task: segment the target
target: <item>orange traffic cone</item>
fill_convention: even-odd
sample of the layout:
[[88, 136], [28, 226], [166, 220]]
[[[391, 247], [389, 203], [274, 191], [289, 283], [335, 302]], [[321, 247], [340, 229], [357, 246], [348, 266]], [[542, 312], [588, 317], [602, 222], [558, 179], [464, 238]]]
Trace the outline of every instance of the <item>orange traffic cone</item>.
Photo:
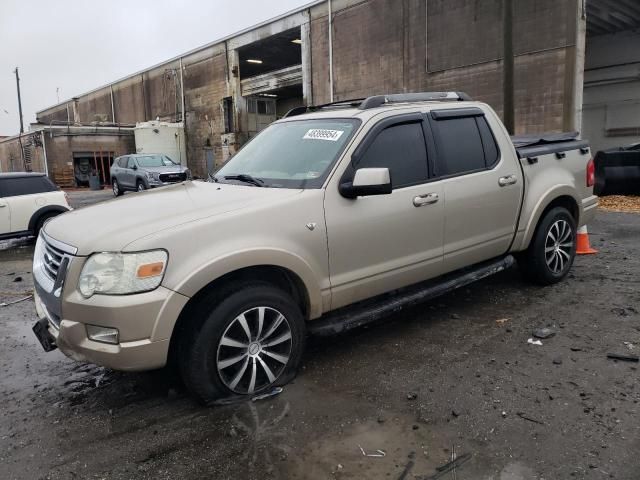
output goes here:
[[577, 234], [577, 246], [576, 253], [579, 255], [594, 254], [598, 252], [598, 251], [590, 247], [589, 239], [586, 225], [579, 228]]

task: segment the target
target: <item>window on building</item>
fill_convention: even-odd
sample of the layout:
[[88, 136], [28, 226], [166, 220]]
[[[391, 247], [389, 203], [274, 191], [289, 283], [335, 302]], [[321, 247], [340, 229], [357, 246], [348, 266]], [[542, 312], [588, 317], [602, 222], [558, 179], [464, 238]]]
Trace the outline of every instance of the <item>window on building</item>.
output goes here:
[[437, 156], [436, 161], [437, 175], [442, 176], [457, 175], [480, 170], [486, 167], [485, 156], [480, 132], [475, 117], [468, 117], [444, 119], [433, 122]]
[[427, 156], [423, 130], [420, 122], [413, 122], [391, 126], [380, 132], [354, 166], [356, 168], [389, 168], [391, 175], [393, 189], [423, 183], [428, 179]]
[[[222, 100], [223, 111], [224, 133], [232, 133], [234, 129], [233, 126], [233, 100], [231, 97], [227, 97]], [[249, 104], [248, 106], [250, 110], [251, 104], [251, 100], [249, 100]]]

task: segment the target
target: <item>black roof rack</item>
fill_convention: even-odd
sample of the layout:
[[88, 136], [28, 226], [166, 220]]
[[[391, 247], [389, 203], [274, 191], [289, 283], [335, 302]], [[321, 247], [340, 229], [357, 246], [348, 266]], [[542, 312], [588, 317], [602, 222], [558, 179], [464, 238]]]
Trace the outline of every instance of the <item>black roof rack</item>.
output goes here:
[[382, 95], [371, 96], [366, 98], [362, 98], [345, 100], [314, 106], [304, 106], [296, 107], [287, 112], [283, 118], [295, 116], [320, 110], [325, 108], [356, 107], [362, 110], [376, 108], [389, 103], [404, 103], [430, 101], [471, 101], [471, 99], [465, 92], [423, 92], [419, 93], [409, 93]]

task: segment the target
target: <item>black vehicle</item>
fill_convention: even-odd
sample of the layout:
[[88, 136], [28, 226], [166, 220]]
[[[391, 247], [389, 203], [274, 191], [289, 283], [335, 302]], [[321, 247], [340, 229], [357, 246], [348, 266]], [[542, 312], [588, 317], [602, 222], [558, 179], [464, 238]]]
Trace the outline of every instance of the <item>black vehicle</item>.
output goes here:
[[594, 160], [596, 181], [594, 188], [594, 192], [598, 195], [617, 194], [640, 194], [640, 143], [636, 143], [625, 147], [618, 147], [597, 152]]
[[189, 169], [176, 163], [167, 156], [160, 154], [132, 154], [116, 158], [111, 168], [111, 179], [114, 196], [121, 196], [126, 190], [135, 191], [143, 191], [150, 188], [154, 188], [180, 182], [192, 178]]

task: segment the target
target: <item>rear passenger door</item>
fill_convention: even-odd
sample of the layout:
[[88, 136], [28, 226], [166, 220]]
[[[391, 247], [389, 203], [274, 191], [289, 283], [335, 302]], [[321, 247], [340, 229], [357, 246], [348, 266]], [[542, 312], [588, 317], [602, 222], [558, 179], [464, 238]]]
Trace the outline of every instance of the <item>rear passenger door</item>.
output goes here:
[[[437, 177], [441, 179], [445, 200], [444, 255], [444, 269], [450, 271], [502, 255], [508, 251], [514, 235], [522, 197], [523, 182], [521, 168], [515, 161], [512, 145], [505, 142], [509, 139], [506, 134], [494, 135], [492, 129], [504, 129], [494, 115], [486, 116], [482, 108], [467, 108], [433, 110], [429, 117], [435, 148], [435, 168]], [[496, 140], [501, 139], [502, 145]]]
[[[391, 117], [381, 120], [371, 129], [350, 158], [345, 158], [341, 167], [345, 167], [325, 192], [325, 214], [327, 229], [332, 296], [332, 309], [439, 275], [442, 267], [443, 204], [441, 188], [437, 182], [431, 182], [425, 142], [423, 115], [418, 113]], [[343, 198], [338, 191], [338, 183], [352, 178], [358, 168], [389, 168], [393, 190], [391, 194], [359, 197], [355, 199]]]

